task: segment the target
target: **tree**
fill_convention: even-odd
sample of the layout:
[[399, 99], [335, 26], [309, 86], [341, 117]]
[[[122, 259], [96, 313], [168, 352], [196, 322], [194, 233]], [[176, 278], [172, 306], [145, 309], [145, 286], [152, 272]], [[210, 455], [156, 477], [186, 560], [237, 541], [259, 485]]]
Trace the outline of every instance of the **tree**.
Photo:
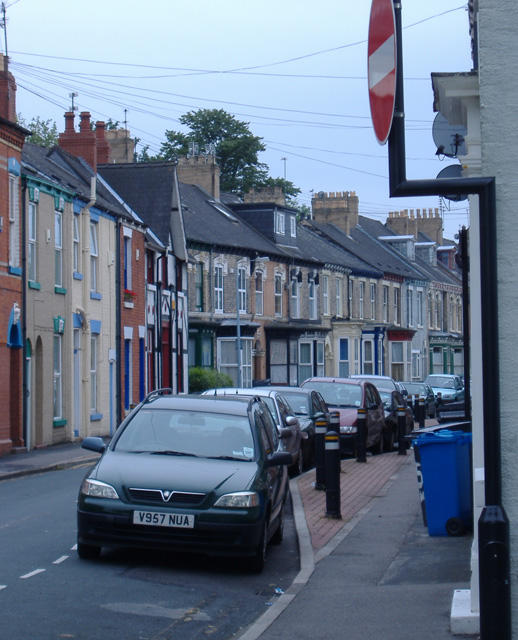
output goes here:
[[22, 116], [18, 115], [17, 118], [19, 125], [31, 131], [31, 136], [27, 137], [27, 141], [42, 147], [50, 148], [58, 144], [58, 131], [56, 123], [50, 119], [46, 120], [42, 120], [38, 115], [29, 122], [28, 124]]
[[250, 189], [264, 183], [268, 177], [268, 166], [259, 161], [259, 153], [265, 149], [262, 139], [252, 134], [247, 123], [240, 121], [222, 109], [201, 109], [197, 111], [191, 111], [180, 117], [179, 122], [191, 130], [185, 134], [179, 131], [169, 130], [165, 132], [166, 140], [161, 146], [159, 157], [163, 160], [171, 160], [178, 156], [198, 151], [207, 152], [214, 151], [220, 171], [220, 184], [222, 191], [243, 195]]

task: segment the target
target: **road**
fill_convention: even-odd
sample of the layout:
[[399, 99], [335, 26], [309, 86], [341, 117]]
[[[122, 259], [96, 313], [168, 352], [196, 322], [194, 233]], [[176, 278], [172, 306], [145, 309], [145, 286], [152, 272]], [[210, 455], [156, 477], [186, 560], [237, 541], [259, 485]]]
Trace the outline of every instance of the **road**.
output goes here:
[[0, 640], [54, 640], [64, 638], [84, 640], [198, 640], [204, 637], [220, 640], [228, 638], [257, 619], [292, 582], [300, 567], [290, 502], [286, 511], [285, 537], [282, 545], [269, 547], [266, 567], [262, 575], [250, 574], [239, 560], [130, 550], [105, 550], [98, 561], [79, 560], [75, 550], [76, 534], [76, 502], [78, 489], [86, 468], [52, 472], [0, 482], [0, 605], [2, 613]]

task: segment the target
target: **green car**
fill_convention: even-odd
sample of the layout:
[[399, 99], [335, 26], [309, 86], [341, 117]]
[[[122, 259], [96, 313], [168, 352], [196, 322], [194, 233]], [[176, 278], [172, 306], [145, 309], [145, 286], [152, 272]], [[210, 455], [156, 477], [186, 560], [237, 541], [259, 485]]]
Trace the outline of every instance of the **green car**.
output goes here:
[[282, 542], [284, 507], [289, 487], [287, 469], [292, 457], [284, 449], [282, 440], [293, 435], [289, 428], [278, 433], [267, 407], [260, 398], [249, 398], [169, 395], [169, 389], [151, 393], [125, 420], [107, 446], [101, 438], [85, 438], [82, 447], [103, 454], [81, 483], [78, 502], [78, 555], [82, 558], [98, 558], [103, 547], [121, 546], [196, 552], [212, 555], [248, 557], [251, 569], [261, 571], [264, 566], [267, 544]]

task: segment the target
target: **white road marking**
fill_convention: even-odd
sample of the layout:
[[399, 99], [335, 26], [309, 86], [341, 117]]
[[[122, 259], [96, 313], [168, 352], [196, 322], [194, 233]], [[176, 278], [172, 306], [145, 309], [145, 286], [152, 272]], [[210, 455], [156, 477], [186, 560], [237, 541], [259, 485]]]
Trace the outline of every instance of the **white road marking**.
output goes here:
[[27, 574], [20, 576], [20, 579], [26, 579], [34, 576], [38, 574], [46, 571], [46, 569], [37, 569]]
[[207, 621], [211, 620], [210, 616], [205, 613], [195, 609], [174, 609], [163, 607], [159, 605], [142, 603], [126, 602], [118, 603], [107, 603], [100, 606], [104, 609], [119, 613], [129, 613], [143, 616], [160, 617], [178, 620], [184, 618], [187, 614], [192, 620], [203, 621]]
[[8, 585], [0, 585], [0, 590], [2, 590], [8, 587], [6, 586]]
[[64, 555], [57, 559], [58, 560], [53, 561], [53, 564], [56, 565], [61, 563], [67, 559], [68, 559], [69, 556], [68, 555]]

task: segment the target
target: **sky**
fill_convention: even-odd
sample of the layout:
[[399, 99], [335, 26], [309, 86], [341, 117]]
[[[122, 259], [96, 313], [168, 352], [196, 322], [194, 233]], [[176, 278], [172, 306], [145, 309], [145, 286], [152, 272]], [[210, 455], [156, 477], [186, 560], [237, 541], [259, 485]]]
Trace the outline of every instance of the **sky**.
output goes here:
[[[5, 27], [0, 32], [0, 52], [10, 55], [10, 68], [17, 82], [17, 111], [28, 124], [35, 117], [56, 122], [59, 131], [64, 131], [64, 113], [72, 108], [71, 92], [78, 113], [89, 110], [93, 120], [118, 121], [152, 153], [158, 152], [166, 130], [185, 130], [178, 120], [182, 114], [200, 109], [223, 109], [248, 124], [253, 134], [262, 138], [267, 150], [260, 155], [272, 177], [286, 178], [301, 190], [298, 201], [310, 206], [312, 194], [351, 191], [359, 197], [360, 214], [385, 221], [390, 211], [439, 209], [444, 218], [444, 235], [452, 240], [462, 225], [469, 226], [467, 201], [455, 202], [433, 196], [416, 198], [389, 198], [387, 145], [381, 146], [375, 137], [370, 114], [367, 78], [367, 45], [371, 0], [149, 0], [5, 0]], [[458, 0], [402, 0], [403, 50], [407, 179], [432, 179], [447, 166], [459, 160], [437, 156], [432, 134], [434, 112], [431, 72], [464, 72], [472, 69], [467, 6]]]

